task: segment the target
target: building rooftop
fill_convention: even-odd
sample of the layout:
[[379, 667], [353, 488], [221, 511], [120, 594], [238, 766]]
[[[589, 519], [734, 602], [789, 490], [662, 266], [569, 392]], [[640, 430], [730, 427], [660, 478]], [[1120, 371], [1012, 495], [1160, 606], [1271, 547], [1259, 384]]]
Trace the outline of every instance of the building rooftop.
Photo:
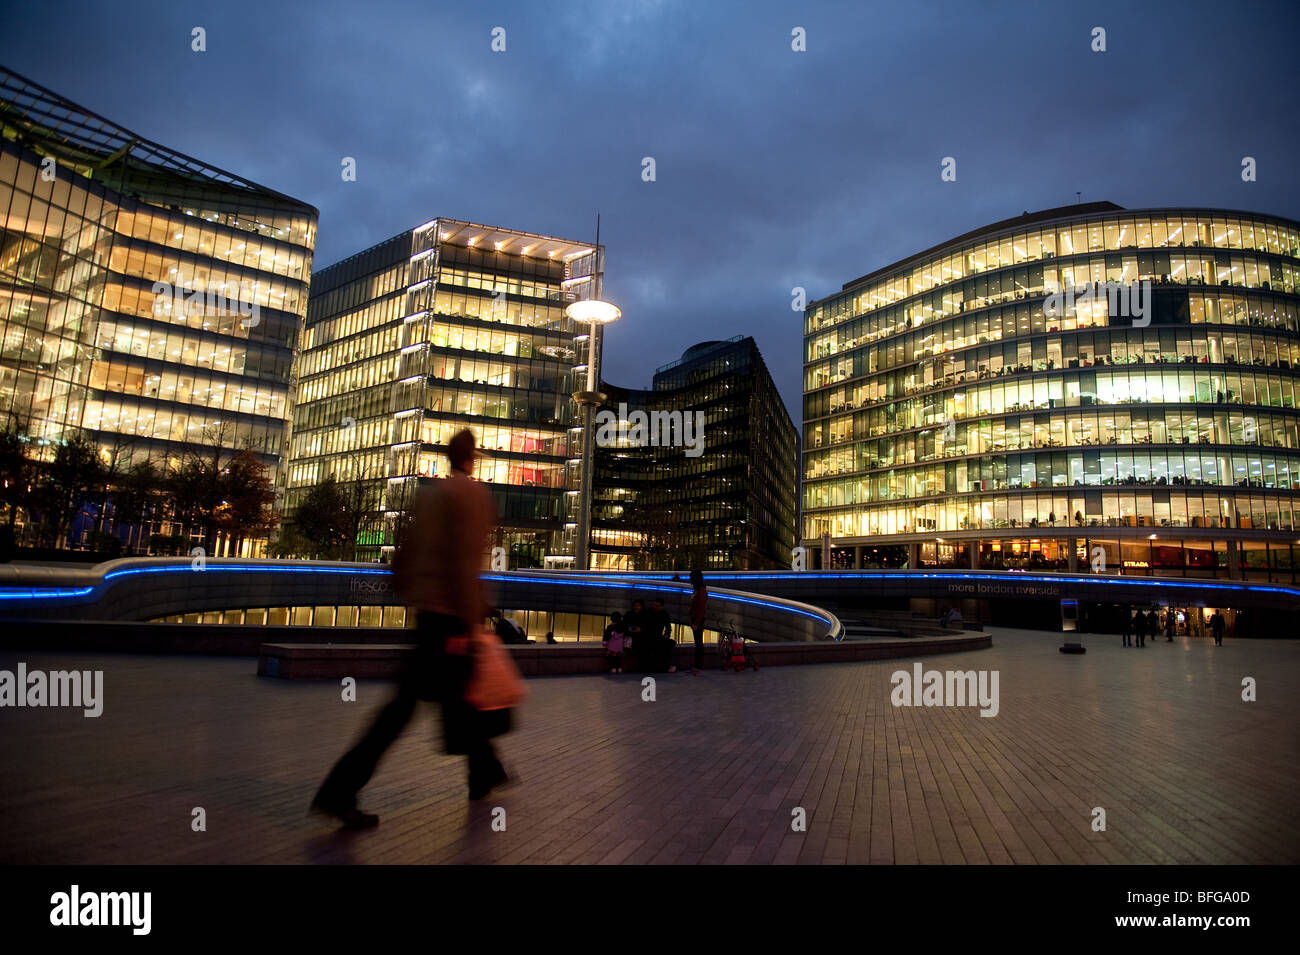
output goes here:
[[121, 193], [136, 192], [150, 198], [188, 197], [196, 190], [234, 195], [252, 194], [265, 200], [289, 204], [318, 217], [317, 210], [306, 203], [247, 180], [152, 141], [131, 131], [0, 65], [0, 134], [42, 155], [48, 155], [90, 179], [102, 182]]
[[449, 218], [434, 218], [412, 229], [405, 230], [319, 269], [314, 272], [313, 283], [317, 282], [321, 276], [381, 247], [417, 233], [437, 227], [439, 231], [439, 241], [479, 249], [552, 260], [567, 261], [593, 252], [596, 246], [592, 243]]
[[747, 340], [753, 341], [752, 337], [743, 335], [737, 335], [725, 340], [714, 340], [704, 341], [693, 345], [684, 350], [680, 358], [665, 364], [656, 368], [655, 375], [661, 373], [702, 358], [716, 350], [720, 350]]
[[594, 252], [595, 246], [591, 243], [448, 218], [439, 218], [420, 227], [416, 231], [431, 227], [436, 221], [439, 229], [439, 240], [448, 243], [518, 255], [566, 260]]
[[946, 248], [967, 242], [983, 236], [1039, 222], [1077, 216], [1091, 215], [1104, 212], [1123, 211], [1123, 207], [1108, 201], [1087, 202], [1029, 213], [1025, 212], [1020, 215], [987, 225], [945, 241], [846, 283], [842, 287], [841, 292], [898, 271], [918, 260], [923, 260]]

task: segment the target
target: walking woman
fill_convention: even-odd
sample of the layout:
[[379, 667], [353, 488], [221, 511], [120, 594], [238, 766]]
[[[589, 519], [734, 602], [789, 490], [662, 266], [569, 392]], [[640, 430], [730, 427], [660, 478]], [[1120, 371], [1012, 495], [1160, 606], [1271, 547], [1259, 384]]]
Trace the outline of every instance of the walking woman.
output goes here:
[[707, 591], [701, 571], [695, 568], [690, 575], [693, 592], [690, 608], [690, 625], [693, 633], [694, 645], [693, 675], [699, 676], [702, 672], [704, 645], [704, 629], [708, 598]]
[[469, 799], [481, 799], [507, 778], [489, 739], [509, 729], [510, 710], [478, 711], [463, 699], [471, 672], [470, 635], [489, 613], [479, 575], [486, 543], [495, 520], [495, 510], [490, 494], [471, 477], [476, 456], [474, 434], [466, 429], [455, 435], [448, 444], [451, 476], [421, 487], [415, 503], [415, 521], [402, 542], [393, 565], [397, 595], [417, 609], [416, 647], [411, 663], [401, 677], [397, 694], [382, 710], [362, 739], [339, 760], [317, 793], [311, 808], [339, 819], [347, 829], [377, 826], [378, 816], [357, 809], [357, 795], [372, 776], [380, 759], [411, 719], [418, 700], [441, 700], [446, 753], [468, 756]]

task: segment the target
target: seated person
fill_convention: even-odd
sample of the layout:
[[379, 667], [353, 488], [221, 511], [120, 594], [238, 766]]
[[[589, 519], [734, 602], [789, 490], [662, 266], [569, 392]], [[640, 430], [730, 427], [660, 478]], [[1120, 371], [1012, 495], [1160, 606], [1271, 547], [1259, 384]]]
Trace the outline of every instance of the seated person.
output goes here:
[[504, 644], [526, 644], [528, 640], [522, 627], [514, 620], [497, 611], [493, 614], [494, 623], [493, 630]]

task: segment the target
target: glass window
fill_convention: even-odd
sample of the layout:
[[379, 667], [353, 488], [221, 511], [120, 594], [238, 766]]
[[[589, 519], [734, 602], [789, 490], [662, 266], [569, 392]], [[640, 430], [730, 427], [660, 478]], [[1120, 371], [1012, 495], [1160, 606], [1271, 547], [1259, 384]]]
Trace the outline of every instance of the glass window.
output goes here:
[[1104, 246], [1107, 251], [1117, 251], [1120, 247], [1120, 223], [1117, 221], [1109, 221], [1104, 224]]

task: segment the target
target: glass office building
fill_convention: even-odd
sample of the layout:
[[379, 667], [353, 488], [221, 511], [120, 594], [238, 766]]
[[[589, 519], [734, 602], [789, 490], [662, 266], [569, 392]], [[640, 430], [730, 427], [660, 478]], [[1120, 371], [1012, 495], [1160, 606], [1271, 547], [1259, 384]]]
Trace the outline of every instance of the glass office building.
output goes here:
[[[293, 396], [290, 374], [304, 316], [318, 214], [315, 208], [142, 138], [8, 70], [0, 69], [0, 410], [44, 449], [77, 433], [88, 433], [120, 467], [146, 457], [173, 466], [184, 449], [220, 442], [232, 453], [251, 447], [275, 475], [286, 449]], [[260, 542], [245, 541], [244, 553], [258, 550]]]
[[658, 368], [649, 391], [601, 385], [607, 397], [603, 409], [632, 419], [638, 410], [649, 415], [699, 415], [703, 432], [680, 435], [694, 439], [695, 447], [661, 442], [662, 433], [641, 435], [627, 427], [615, 442], [602, 445], [599, 427], [593, 490], [592, 541], [593, 566], [602, 569], [667, 570], [773, 569], [790, 567], [796, 532], [798, 434], [752, 336], [738, 336], [725, 341], [706, 341], [688, 348], [679, 360]]
[[297, 367], [298, 399], [286, 498], [288, 518], [311, 488], [332, 475], [365, 515], [356, 539], [357, 559], [387, 559], [398, 521], [408, 512], [418, 482], [448, 474], [445, 444], [457, 430], [470, 427], [487, 457], [476, 464], [476, 476], [488, 484], [496, 499], [500, 528], [496, 545], [506, 549], [508, 568], [570, 565], [574, 555], [581, 439], [573, 398], [576, 372], [585, 368], [588, 336], [563, 314], [566, 303], [587, 296], [602, 251], [593, 244], [442, 218], [403, 233], [314, 274], [303, 349]]
[[1027, 214], [963, 235], [856, 280], [806, 309], [802, 540], [820, 553], [823, 533], [832, 536], [828, 566], [879, 566], [1070, 569], [1084, 572], [1294, 581], [1300, 553], [1300, 416], [1300, 223], [1271, 215], [1204, 209], [1127, 210], [1110, 203], [1091, 203]]

